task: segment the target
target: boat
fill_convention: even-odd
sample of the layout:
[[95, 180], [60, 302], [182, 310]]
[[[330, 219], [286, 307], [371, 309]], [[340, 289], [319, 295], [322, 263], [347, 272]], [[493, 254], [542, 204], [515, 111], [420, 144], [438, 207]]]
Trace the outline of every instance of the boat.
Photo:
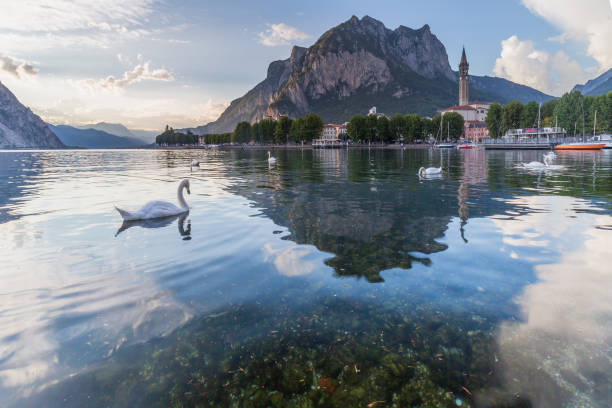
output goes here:
[[612, 134], [601, 134], [603, 135], [599, 135], [593, 136], [590, 140], [590, 142], [603, 143], [605, 144], [603, 148], [604, 149], [612, 149]]
[[457, 149], [472, 149], [478, 147], [474, 144], [472, 143], [462, 143], [464, 144], [459, 144], [457, 147]]
[[[440, 149], [445, 149], [454, 148], [454, 145], [450, 143], [438, 143], [434, 146]], [[440, 135], [440, 139], [442, 139], [442, 126], [443, 116], [441, 116]], [[450, 122], [448, 123], [447, 124], [447, 139], [449, 139], [450, 138], [449, 129]]]
[[[556, 145], [554, 150], [599, 150], [603, 149], [606, 145], [606, 143], [601, 143], [601, 141], [596, 141], [590, 142], [582, 141], [584, 142], [569, 143]], [[594, 120], [593, 134], [595, 138], [596, 129], [597, 111], [595, 111]], [[584, 109], [583, 111], [583, 141], [584, 139]]]
[[575, 143], [570, 143], [560, 144], [555, 146], [555, 150], [599, 150], [604, 149], [605, 143], [586, 142], [577, 142]]

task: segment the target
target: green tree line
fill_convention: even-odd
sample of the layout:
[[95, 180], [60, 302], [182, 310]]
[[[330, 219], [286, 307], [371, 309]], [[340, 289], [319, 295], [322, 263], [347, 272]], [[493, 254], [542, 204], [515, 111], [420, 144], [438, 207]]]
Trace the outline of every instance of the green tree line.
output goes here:
[[[564, 94], [561, 98], [550, 100], [542, 104], [540, 108], [540, 127], [551, 127], [556, 125], [566, 130], [568, 135], [582, 135], [583, 127], [586, 135], [592, 135], [595, 116], [597, 111], [597, 122], [596, 127], [597, 133], [612, 132], [612, 92], [598, 96], [584, 96], [578, 91]], [[503, 105], [494, 102], [490, 107], [486, 119], [490, 137], [497, 138], [503, 136], [508, 129], [537, 127], [539, 105], [533, 101], [523, 105], [520, 101], [513, 101]]]
[[231, 136], [231, 142], [238, 143], [246, 143], [253, 141], [264, 144], [276, 143], [281, 144], [289, 142], [302, 143], [308, 143], [315, 139], [320, 137], [324, 125], [322, 119], [317, 115], [313, 113], [309, 113], [303, 117], [298, 118], [294, 120], [288, 117], [284, 116], [277, 121], [270, 119], [263, 120], [251, 125], [248, 121], [239, 122]]
[[156, 137], [156, 143], [159, 145], [194, 145], [198, 143], [198, 136], [189, 131], [186, 133], [175, 132], [173, 128], [167, 125], [165, 131]]
[[[395, 114], [389, 119], [384, 116], [369, 115], [365, 116], [357, 115], [353, 116], [348, 123], [347, 128], [348, 137], [355, 142], [375, 142], [388, 143], [394, 141], [399, 141], [412, 142], [418, 140], [424, 140], [431, 136], [436, 138], [440, 138], [440, 127], [441, 115], [439, 114], [432, 119], [414, 114], [400, 115], [402, 114]], [[459, 114], [454, 112], [444, 114], [442, 138], [457, 139], [462, 136], [464, 123], [463, 117]]]

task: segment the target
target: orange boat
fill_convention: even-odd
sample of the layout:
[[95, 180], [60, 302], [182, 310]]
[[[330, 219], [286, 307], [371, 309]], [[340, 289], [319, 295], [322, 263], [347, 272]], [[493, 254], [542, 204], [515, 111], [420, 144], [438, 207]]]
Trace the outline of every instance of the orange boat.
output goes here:
[[602, 150], [606, 143], [590, 143], [586, 142], [584, 143], [572, 143], [562, 144], [555, 146], [555, 150]]

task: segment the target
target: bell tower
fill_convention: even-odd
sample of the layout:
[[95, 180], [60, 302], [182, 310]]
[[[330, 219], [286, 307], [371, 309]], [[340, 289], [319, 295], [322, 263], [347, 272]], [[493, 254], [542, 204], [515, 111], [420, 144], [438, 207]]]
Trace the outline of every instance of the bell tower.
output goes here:
[[469, 102], [468, 73], [469, 65], [466, 58], [465, 49], [463, 48], [461, 60], [459, 66], [459, 105], [463, 106], [468, 104]]

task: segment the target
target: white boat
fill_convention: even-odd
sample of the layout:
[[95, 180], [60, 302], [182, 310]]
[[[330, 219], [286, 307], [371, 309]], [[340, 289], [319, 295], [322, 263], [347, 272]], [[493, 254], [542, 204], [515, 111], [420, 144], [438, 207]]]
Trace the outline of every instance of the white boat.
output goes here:
[[600, 134], [602, 135], [598, 135], [591, 137], [590, 141], [593, 142], [600, 143], [604, 143], [604, 149], [612, 149], [612, 134]]

